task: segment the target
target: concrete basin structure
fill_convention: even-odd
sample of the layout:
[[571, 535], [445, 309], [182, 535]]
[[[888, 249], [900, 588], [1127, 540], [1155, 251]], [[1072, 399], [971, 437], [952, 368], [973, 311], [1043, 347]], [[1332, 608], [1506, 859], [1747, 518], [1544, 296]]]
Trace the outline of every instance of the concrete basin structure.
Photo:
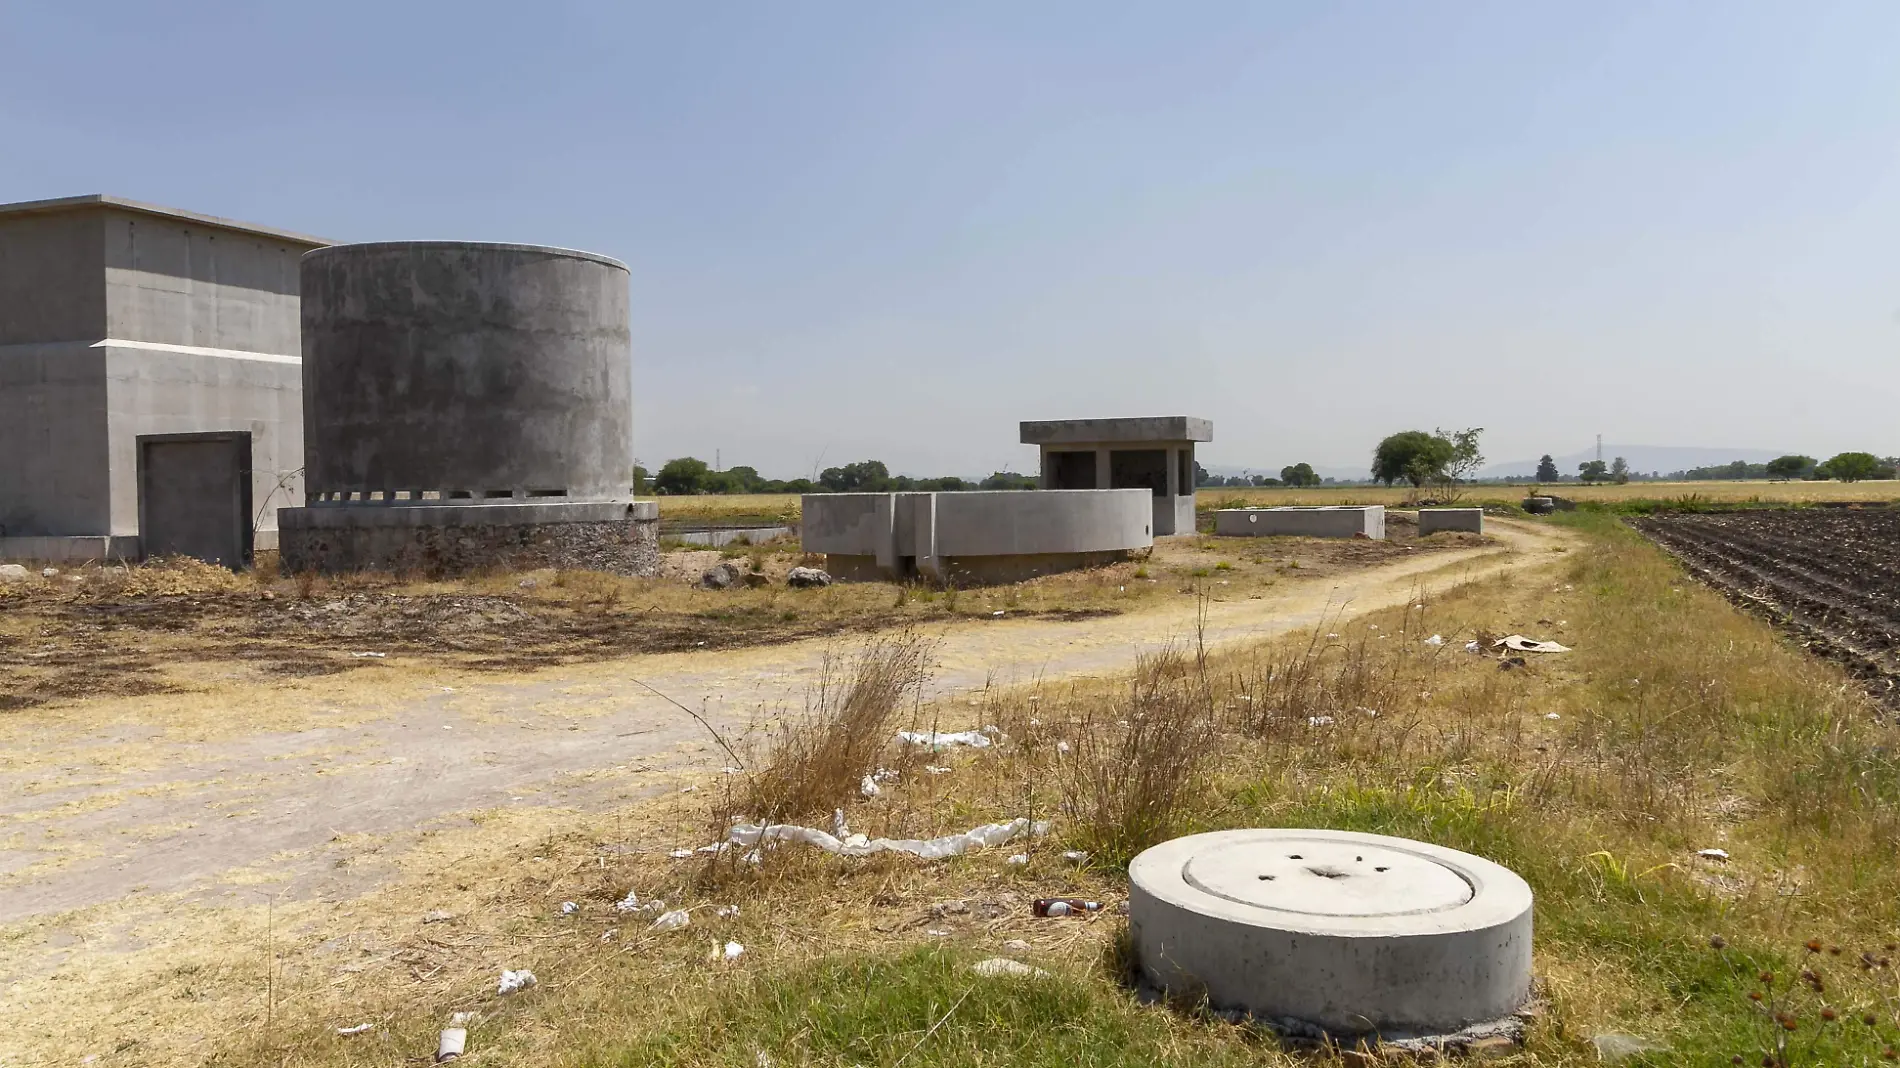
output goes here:
[[1484, 858], [1423, 842], [1359, 832], [1297, 829], [1249, 829], [1196, 834], [1164, 843], [1139, 854], [1129, 867], [1131, 935], [1142, 975], [1160, 989], [1206, 1000], [1217, 1010], [1239, 1010], [1270, 1023], [1293, 1021], [1341, 1036], [1376, 1034], [1388, 1039], [1454, 1032], [1507, 1017], [1527, 1003], [1532, 987], [1532, 892], [1522, 877]]
[[1420, 536], [1449, 531], [1483, 533], [1483, 510], [1479, 508], [1421, 508], [1418, 512], [1418, 524]]
[[1215, 534], [1219, 536], [1298, 536], [1313, 537], [1386, 539], [1384, 506], [1369, 506], [1331, 506], [1224, 509], [1215, 511]]
[[280, 511], [283, 568], [290, 571], [376, 568], [446, 574], [486, 567], [575, 567], [637, 575], [654, 573], [658, 564], [657, 504], [632, 500], [629, 290], [625, 265], [598, 254], [533, 245], [422, 241], [331, 246], [308, 254], [301, 263], [306, 507]]
[[1112, 490], [990, 491], [816, 494], [802, 497], [801, 543], [805, 552], [827, 554], [826, 570], [841, 580], [865, 580], [925, 578], [947, 583], [1007, 582], [1126, 559], [1134, 551], [1153, 547], [1151, 494], [1145, 489]]
[[1152, 496], [1152, 535], [1192, 534], [1195, 530], [1194, 444], [1212, 440], [1212, 421], [1188, 416], [1023, 421], [1020, 425], [1021, 442], [1040, 447], [1040, 487], [1045, 490], [1146, 488]]

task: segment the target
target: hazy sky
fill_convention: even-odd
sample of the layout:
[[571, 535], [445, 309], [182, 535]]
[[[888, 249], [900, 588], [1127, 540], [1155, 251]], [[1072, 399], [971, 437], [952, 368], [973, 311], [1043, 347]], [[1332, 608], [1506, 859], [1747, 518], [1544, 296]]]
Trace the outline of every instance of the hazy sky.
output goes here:
[[1193, 413], [1215, 421], [1209, 464], [1358, 464], [1385, 431], [1483, 424], [1493, 461], [1610, 442], [1900, 452], [1900, 3], [1587, 3], [793, 4], [28, 3], [0, 0], [0, 201], [105, 192], [348, 240], [453, 238], [562, 244], [617, 256], [632, 267], [637, 454], [647, 462], [690, 453], [786, 477], [866, 457], [918, 474], [1033, 465], [1015, 433], [1019, 418]]

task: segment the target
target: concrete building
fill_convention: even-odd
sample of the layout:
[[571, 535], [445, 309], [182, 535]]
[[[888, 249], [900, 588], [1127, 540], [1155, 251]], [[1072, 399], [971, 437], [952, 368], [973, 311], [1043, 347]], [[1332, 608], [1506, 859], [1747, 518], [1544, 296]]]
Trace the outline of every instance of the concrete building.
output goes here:
[[381, 569], [447, 574], [488, 567], [568, 567], [651, 575], [658, 565], [657, 504], [632, 501], [631, 380], [628, 271], [622, 263], [591, 253], [531, 245], [422, 241], [330, 246], [302, 259], [303, 419], [308, 505], [281, 510], [282, 565], [287, 571]]
[[257, 548], [275, 545], [275, 506], [301, 503], [301, 400], [298, 259], [326, 242], [319, 238], [101, 195], [0, 205], [0, 558], [67, 560], [137, 558], [145, 552], [178, 551], [236, 565], [249, 555], [254, 523]]
[[1090, 491], [984, 491], [816, 494], [802, 497], [801, 545], [805, 552], [827, 554], [826, 570], [839, 579], [867, 581], [924, 577], [950, 584], [1014, 581], [1127, 559], [1134, 550], [1152, 547], [1152, 499], [1145, 489]]
[[1020, 441], [1040, 447], [1040, 488], [1050, 490], [1145, 488], [1152, 496], [1152, 535], [1192, 534], [1195, 529], [1194, 445], [1212, 439], [1212, 421], [1191, 416], [1027, 421], [1020, 423]]
[[1483, 534], [1483, 508], [1469, 508], [1421, 508], [1418, 512], [1418, 528], [1420, 537], [1442, 532], [1449, 531]]

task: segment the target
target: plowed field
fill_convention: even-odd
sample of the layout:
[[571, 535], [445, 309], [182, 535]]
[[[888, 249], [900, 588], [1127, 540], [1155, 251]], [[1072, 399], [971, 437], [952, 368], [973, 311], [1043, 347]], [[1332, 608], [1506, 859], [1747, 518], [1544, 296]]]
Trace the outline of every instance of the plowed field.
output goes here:
[[1868, 681], [1871, 689], [1890, 704], [1900, 705], [1900, 509], [1812, 509], [1662, 516], [1634, 521], [1635, 525], [1680, 560], [1698, 576], [1744, 606], [1761, 613], [1798, 634], [1816, 652], [1839, 660]]

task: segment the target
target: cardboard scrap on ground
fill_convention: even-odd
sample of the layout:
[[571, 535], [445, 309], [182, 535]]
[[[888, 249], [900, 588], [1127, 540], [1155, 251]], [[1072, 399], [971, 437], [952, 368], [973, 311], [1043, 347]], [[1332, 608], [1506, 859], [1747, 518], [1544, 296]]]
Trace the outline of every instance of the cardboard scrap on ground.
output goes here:
[[1493, 643], [1493, 647], [1500, 647], [1519, 652], [1544, 653], [1562, 653], [1572, 651], [1569, 647], [1550, 641], [1541, 641], [1517, 634], [1513, 634], [1499, 639]]

